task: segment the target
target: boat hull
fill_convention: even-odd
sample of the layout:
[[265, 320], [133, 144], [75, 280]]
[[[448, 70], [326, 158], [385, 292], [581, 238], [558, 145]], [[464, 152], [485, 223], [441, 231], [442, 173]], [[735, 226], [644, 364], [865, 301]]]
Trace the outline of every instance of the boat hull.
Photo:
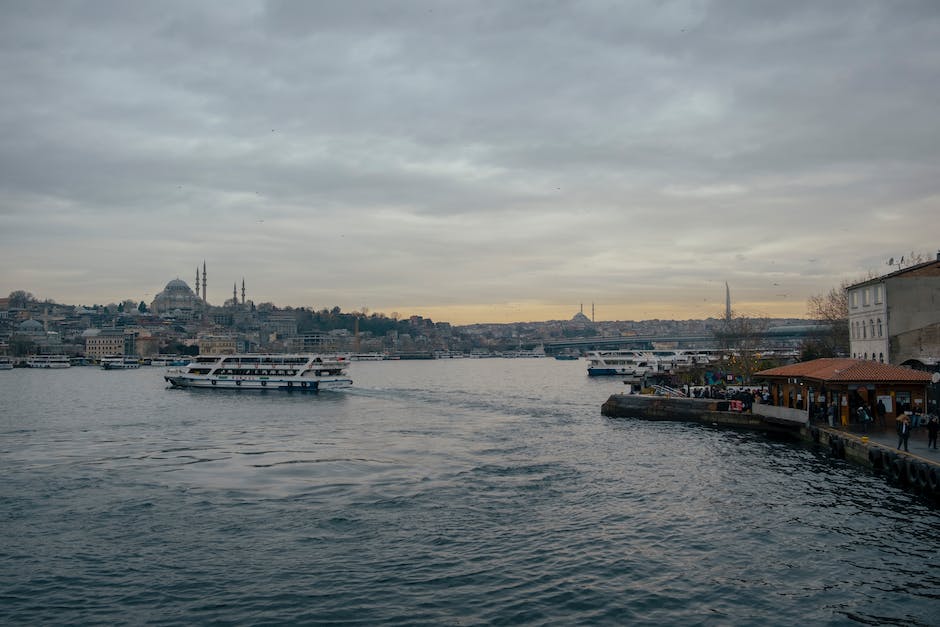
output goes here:
[[167, 374], [164, 378], [174, 388], [229, 389], [234, 390], [276, 390], [306, 392], [315, 392], [352, 386], [352, 380], [347, 378], [307, 378], [273, 379], [199, 377]]

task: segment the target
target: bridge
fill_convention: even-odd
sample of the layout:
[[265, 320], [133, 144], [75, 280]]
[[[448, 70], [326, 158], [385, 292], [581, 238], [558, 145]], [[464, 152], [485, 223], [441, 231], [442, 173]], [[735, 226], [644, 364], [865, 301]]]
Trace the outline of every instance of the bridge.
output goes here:
[[545, 341], [543, 345], [546, 353], [551, 354], [567, 350], [613, 350], [623, 348], [652, 349], [654, 343], [673, 344], [679, 349], [691, 349], [714, 350], [723, 348], [736, 341], [747, 339], [760, 350], [775, 350], [796, 348], [802, 340], [823, 336], [831, 330], [828, 325], [792, 325], [771, 327], [763, 331], [741, 336], [733, 334], [711, 334], [689, 335], [676, 334], [619, 336], [598, 336], [582, 338], [568, 338], [560, 340]]

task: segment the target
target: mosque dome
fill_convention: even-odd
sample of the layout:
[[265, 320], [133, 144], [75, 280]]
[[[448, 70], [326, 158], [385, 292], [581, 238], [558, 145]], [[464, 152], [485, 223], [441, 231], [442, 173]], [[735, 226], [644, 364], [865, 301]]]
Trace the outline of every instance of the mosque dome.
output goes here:
[[21, 323], [17, 327], [17, 333], [25, 335], [44, 335], [45, 333], [42, 323], [32, 319], [28, 319]]
[[178, 278], [170, 281], [167, 284], [164, 291], [167, 292], [190, 292], [192, 291], [186, 282]]
[[174, 312], [178, 310], [187, 311], [202, 310], [204, 304], [200, 297], [195, 294], [185, 281], [177, 278], [168, 282], [164, 290], [155, 296], [150, 308], [157, 315]]

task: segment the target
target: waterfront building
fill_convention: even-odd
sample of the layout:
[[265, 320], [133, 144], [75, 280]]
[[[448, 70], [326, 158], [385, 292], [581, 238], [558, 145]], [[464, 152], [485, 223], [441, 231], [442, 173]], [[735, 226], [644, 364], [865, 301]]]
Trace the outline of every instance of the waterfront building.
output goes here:
[[936, 259], [905, 268], [876, 278], [857, 283], [846, 288], [850, 342], [850, 353], [853, 358], [936, 370], [940, 365], [940, 251]]
[[199, 352], [202, 355], [219, 355], [236, 354], [237, 350], [237, 343], [236, 338], [226, 335], [202, 335], [198, 338]]
[[[929, 411], [937, 412], [935, 401], [928, 400], [928, 386], [931, 381], [931, 373], [869, 360], [846, 358], [821, 358], [757, 372], [753, 377], [767, 382], [773, 405], [811, 412], [835, 404], [837, 408], [836, 426], [858, 425], [857, 409], [864, 406], [867, 413], [875, 419], [871, 427], [878, 429], [892, 429], [897, 416], [905, 410], [921, 414]], [[878, 420], [877, 406], [880, 400], [886, 409], [884, 424]]]
[[103, 357], [117, 355], [131, 355], [135, 354], [133, 335], [128, 334], [122, 329], [103, 329], [96, 334], [88, 334], [85, 338], [85, 356], [99, 361]]

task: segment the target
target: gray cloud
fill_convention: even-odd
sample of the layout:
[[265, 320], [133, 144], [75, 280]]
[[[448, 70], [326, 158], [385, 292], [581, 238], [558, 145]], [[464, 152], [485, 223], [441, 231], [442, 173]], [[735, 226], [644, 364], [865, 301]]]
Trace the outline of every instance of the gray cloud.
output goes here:
[[387, 310], [424, 306], [538, 301], [572, 309], [577, 301], [601, 300], [623, 313], [636, 301], [696, 312], [728, 279], [741, 297], [761, 306], [777, 301], [802, 314], [806, 297], [880, 266], [888, 256], [937, 249], [940, 14], [936, 4], [707, 2], [561, 3], [322, 3], [274, 1], [191, 3], [100, 2], [2, 3], [0, 11], [0, 255], [6, 286], [69, 302], [113, 300], [156, 291], [206, 258], [211, 268], [210, 299], [223, 300], [231, 282], [246, 275], [257, 300]]

